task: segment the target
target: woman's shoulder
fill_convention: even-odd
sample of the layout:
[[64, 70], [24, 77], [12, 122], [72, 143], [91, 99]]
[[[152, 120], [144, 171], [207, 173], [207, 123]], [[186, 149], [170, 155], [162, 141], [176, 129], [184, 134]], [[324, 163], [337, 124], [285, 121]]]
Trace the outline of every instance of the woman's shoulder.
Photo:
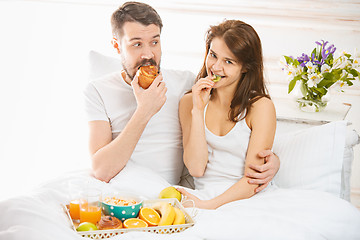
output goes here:
[[269, 117], [272, 115], [276, 115], [275, 107], [273, 102], [270, 98], [266, 97], [260, 97], [259, 99], [252, 104], [250, 114], [252, 116], [265, 116]]
[[180, 100], [180, 106], [189, 106], [191, 105], [192, 107], [192, 92], [191, 92], [184, 94], [184, 95]]
[[256, 108], [260, 108], [265, 107], [265, 108], [270, 107], [274, 107], [274, 103], [273, 102], [270, 98], [263, 96], [262, 97], [258, 97], [258, 99], [251, 105]]
[[190, 92], [191, 93], [186, 93], [181, 99], [179, 103], [179, 114], [181, 122], [185, 117], [185, 119], [190, 117], [191, 119], [191, 113], [193, 101], [192, 103], [192, 93]]
[[266, 97], [261, 97], [254, 103], [253, 103], [250, 111], [248, 116], [246, 120], [251, 130], [254, 131], [260, 132], [262, 134], [266, 132], [271, 133], [271, 134], [275, 131], [276, 127], [276, 112], [275, 107], [273, 102], [270, 98]]

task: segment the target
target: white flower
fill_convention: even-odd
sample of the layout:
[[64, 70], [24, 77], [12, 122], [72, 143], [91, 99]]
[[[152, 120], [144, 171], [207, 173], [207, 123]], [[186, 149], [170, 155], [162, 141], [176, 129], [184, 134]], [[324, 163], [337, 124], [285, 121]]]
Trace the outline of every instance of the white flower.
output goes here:
[[356, 58], [360, 58], [360, 50], [356, 48], [354, 50], [354, 55], [352, 55]]
[[331, 67], [327, 64], [323, 64], [321, 67], [321, 71], [322, 73], [326, 72], [330, 72]]
[[333, 65], [332, 69], [343, 68], [345, 68], [347, 64], [347, 60], [345, 56], [340, 56], [339, 58], [335, 59]]
[[337, 92], [341, 92], [343, 91], [342, 89], [343, 83], [342, 81], [338, 81], [336, 82], [330, 87], [334, 90], [333, 91]]
[[337, 83], [340, 87], [341, 88], [349, 86], [347, 83], [348, 82], [338, 81]]
[[288, 80], [291, 80], [296, 76], [302, 72], [302, 68], [301, 66], [297, 66], [297, 67], [292, 64], [290, 65], [286, 65], [284, 69], [284, 71], [288, 78]]
[[344, 50], [342, 52], [341, 50], [340, 57], [345, 57], [345, 54], [350, 54]]
[[293, 78], [293, 74], [291, 70], [289, 70], [289, 69], [287, 66], [283, 68], [283, 71], [285, 75], [286, 75], [288, 80], [292, 79]]
[[360, 71], [360, 56], [359, 58], [355, 58], [354, 57], [353, 62], [351, 67], [358, 71], [359, 73]]
[[281, 55], [280, 60], [279, 62], [281, 66], [286, 67], [287, 67], [287, 62], [284, 56], [282, 56]]
[[351, 67], [352, 65], [352, 61], [351, 63], [350, 59], [347, 59], [346, 63], [346, 67]]
[[312, 73], [308, 75], [308, 79], [307, 83], [308, 87], [313, 87], [315, 86], [319, 83], [321, 79], [321, 75], [319, 75], [315, 73]]
[[303, 66], [302, 68], [299, 64], [297, 67], [294, 67], [295, 71], [296, 76], [297, 75], [302, 73], [303, 71]]
[[350, 78], [354, 77], [353, 76], [353, 75], [349, 73], [344, 69], [343, 69], [341, 74], [341, 78], [345, 77]]
[[313, 63], [309, 61], [310, 62], [308, 62], [304, 65], [308, 68], [308, 72], [310, 73], [314, 73], [316, 69], [316, 67]]
[[360, 58], [354, 58], [353, 61], [353, 65], [359, 65], [360, 63]]

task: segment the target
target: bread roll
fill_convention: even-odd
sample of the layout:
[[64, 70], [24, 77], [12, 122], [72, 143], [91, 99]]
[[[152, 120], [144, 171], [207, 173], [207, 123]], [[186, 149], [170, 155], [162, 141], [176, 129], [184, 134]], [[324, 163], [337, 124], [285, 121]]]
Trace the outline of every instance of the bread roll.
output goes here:
[[117, 229], [123, 228], [122, 227], [122, 222], [118, 218], [111, 216], [102, 216], [100, 221], [98, 222], [98, 226], [99, 230]]
[[158, 69], [156, 66], [150, 65], [148, 66], [144, 66], [140, 67], [139, 72], [138, 80], [139, 84], [143, 89], [147, 89], [158, 75]]

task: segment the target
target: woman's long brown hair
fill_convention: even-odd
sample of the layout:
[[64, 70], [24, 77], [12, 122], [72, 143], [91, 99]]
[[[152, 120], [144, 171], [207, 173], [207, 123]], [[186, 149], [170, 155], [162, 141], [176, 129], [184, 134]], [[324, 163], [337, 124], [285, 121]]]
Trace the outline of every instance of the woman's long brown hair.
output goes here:
[[[261, 43], [259, 36], [251, 26], [239, 20], [227, 20], [216, 26], [211, 26], [206, 35], [206, 54], [202, 68], [197, 76], [196, 81], [207, 76], [206, 65], [206, 59], [209, 52], [211, 42], [215, 38], [222, 38], [227, 46], [237, 59], [236, 59], [242, 66], [242, 74], [238, 82], [237, 87], [230, 105], [229, 118], [231, 121], [236, 122], [246, 117], [250, 111], [251, 105], [262, 97], [270, 98], [264, 82], [263, 67], [263, 61]], [[213, 94], [216, 89], [212, 89]]]

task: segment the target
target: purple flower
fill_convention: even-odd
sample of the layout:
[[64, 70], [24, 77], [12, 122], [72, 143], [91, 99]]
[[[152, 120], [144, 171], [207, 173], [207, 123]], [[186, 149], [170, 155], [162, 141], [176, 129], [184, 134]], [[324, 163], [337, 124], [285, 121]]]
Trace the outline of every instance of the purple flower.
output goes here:
[[325, 59], [331, 54], [333, 54], [336, 50], [336, 48], [333, 44], [326, 49], [324, 48], [321, 53], [323, 58], [324, 59]]
[[324, 49], [328, 42], [328, 41], [325, 42], [324, 40], [320, 40], [323, 42], [321, 43], [317, 41], [315, 43], [320, 46]]
[[309, 56], [304, 53], [299, 57], [297, 59], [300, 64], [300, 66], [304, 67], [306, 64], [306, 63], [310, 61], [310, 60]]
[[323, 48], [321, 52], [322, 59], [321, 60], [321, 65], [323, 65], [325, 61], [324, 60], [328, 58], [329, 55], [334, 53], [336, 50], [336, 48], [333, 44], [331, 45], [327, 48]]
[[321, 41], [321, 42], [316, 41], [315, 43], [321, 47], [320, 50], [321, 51], [320, 53], [321, 55], [319, 56], [320, 60], [319, 62], [319, 59], [315, 59], [313, 55], [312, 57], [314, 61], [312, 62], [317, 64], [322, 65], [324, 64], [326, 59], [327, 59], [329, 55], [334, 53], [336, 49], [333, 44], [326, 48], [326, 45], [330, 42], [322, 40]]
[[311, 58], [311, 62], [314, 64], [321, 65], [321, 63], [317, 58], [315, 54], [313, 53]]

